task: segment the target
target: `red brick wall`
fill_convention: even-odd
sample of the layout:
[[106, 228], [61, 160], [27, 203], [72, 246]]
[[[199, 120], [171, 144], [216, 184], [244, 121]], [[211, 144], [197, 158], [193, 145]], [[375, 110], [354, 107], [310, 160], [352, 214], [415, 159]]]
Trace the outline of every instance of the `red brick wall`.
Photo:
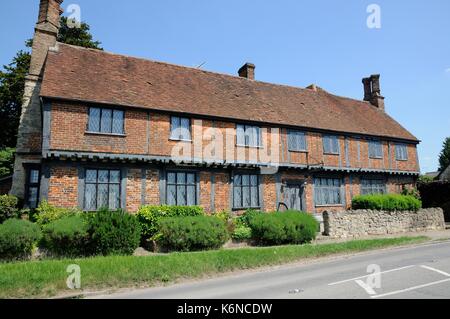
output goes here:
[[61, 167], [54, 167], [50, 169], [50, 173], [48, 199], [49, 203], [58, 207], [73, 208], [78, 207], [78, 172], [77, 168], [71, 167], [59, 166]]

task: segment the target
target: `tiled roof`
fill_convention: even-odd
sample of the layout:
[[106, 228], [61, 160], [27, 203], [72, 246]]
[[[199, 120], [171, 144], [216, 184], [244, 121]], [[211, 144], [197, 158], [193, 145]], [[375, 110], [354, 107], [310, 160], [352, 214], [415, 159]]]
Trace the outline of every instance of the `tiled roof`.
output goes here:
[[58, 44], [58, 50], [50, 51], [47, 59], [41, 91], [41, 96], [45, 97], [111, 104], [165, 111], [186, 113], [201, 116], [211, 116], [225, 119], [262, 122], [275, 125], [282, 125], [402, 139], [418, 142], [416, 138], [388, 115], [367, 102], [335, 96], [321, 89], [313, 90], [273, 84], [164, 63], [108, 53], [101, 51], [62, 44]]

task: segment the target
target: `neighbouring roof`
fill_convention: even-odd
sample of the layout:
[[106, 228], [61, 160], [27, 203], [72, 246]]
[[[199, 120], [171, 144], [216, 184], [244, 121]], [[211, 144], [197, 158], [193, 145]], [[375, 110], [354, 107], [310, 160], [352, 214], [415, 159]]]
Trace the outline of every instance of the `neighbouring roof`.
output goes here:
[[273, 84], [181, 66], [120, 55], [58, 43], [58, 50], [49, 51], [44, 73], [41, 96], [51, 98], [60, 98], [72, 100], [120, 105], [165, 111], [187, 113], [200, 116], [210, 116], [233, 120], [254, 121], [277, 125], [283, 125], [401, 139], [418, 142], [417, 138], [410, 133], [387, 114], [367, 102], [337, 96], [322, 90], [313, 90]]

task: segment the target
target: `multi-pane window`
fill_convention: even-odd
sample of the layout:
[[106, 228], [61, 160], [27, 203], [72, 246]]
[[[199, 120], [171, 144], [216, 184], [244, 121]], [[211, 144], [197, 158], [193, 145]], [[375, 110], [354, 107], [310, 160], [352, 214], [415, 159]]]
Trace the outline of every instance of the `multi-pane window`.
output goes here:
[[167, 196], [166, 200], [168, 205], [183, 206], [190, 206], [197, 205], [197, 190], [196, 173], [182, 172], [167, 172]]
[[385, 194], [386, 192], [386, 185], [384, 180], [382, 179], [368, 179], [364, 178], [362, 179], [361, 180], [361, 193], [362, 195], [375, 194]]
[[336, 136], [327, 135], [323, 136], [323, 145], [324, 153], [327, 154], [339, 154], [339, 141], [337, 136]]
[[369, 142], [369, 157], [378, 159], [383, 158], [383, 152], [382, 145], [381, 141], [371, 140]]
[[118, 209], [120, 208], [120, 187], [121, 175], [120, 170], [96, 169], [87, 169], [85, 177], [85, 191], [84, 198], [86, 211], [95, 211], [101, 208]]
[[315, 201], [316, 205], [341, 205], [343, 197], [342, 198], [341, 187], [342, 183], [341, 179], [335, 178], [315, 178]]
[[259, 180], [259, 176], [252, 174], [234, 174], [233, 189], [233, 207], [237, 209], [260, 208]]
[[189, 141], [191, 140], [191, 122], [189, 118], [176, 117], [174, 116], [172, 117], [171, 118], [171, 130], [170, 139], [174, 140]]
[[38, 169], [30, 168], [28, 170], [26, 188], [26, 196], [27, 194], [26, 202], [26, 206], [29, 208], [37, 208], [37, 207], [39, 203], [39, 196], [40, 174], [40, 170]]
[[94, 133], [117, 134], [124, 134], [124, 111], [120, 110], [112, 109], [91, 107], [89, 110], [89, 114], [88, 131]]
[[409, 160], [408, 159], [408, 155], [407, 146], [404, 144], [398, 144], [395, 146], [396, 156], [396, 160], [403, 161]]
[[306, 133], [299, 131], [289, 130], [288, 133], [288, 145], [289, 151], [307, 151]]
[[262, 141], [261, 128], [257, 126], [247, 125], [238, 124], [236, 127], [237, 141], [237, 145], [239, 146], [254, 147], [258, 147], [262, 146]]

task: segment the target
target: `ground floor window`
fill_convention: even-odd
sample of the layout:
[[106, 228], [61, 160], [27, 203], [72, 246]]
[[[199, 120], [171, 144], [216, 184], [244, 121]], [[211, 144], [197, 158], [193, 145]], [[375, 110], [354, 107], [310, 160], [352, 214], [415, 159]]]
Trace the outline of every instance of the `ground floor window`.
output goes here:
[[386, 192], [386, 184], [384, 180], [382, 179], [374, 179], [362, 178], [361, 181], [361, 195], [376, 194], [385, 194]]
[[85, 180], [85, 192], [84, 196], [85, 210], [90, 211], [95, 211], [101, 208], [118, 209], [120, 208], [120, 185], [121, 175], [120, 170], [98, 169], [86, 169]]
[[38, 168], [33, 168], [31, 167], [27, 169], [27, 179], [25, 193], [26, 191], [26, 206], [29, 208], [37, 208], [37, 207], [39, 203], [39, 197], [40, 175], [40, 169]]
[[184, 172], [167, 172], [167, 195], [166, 202], [168, 205], [185, 206], [190, 206], [197, 205], [197, 192], [196, 173]]
[[341, 190], [342, 180], [338, 178], [315, 178], [315, 204], [319, 206], [322, 205], [341, 205], [343, 201]]
[[233, 191], [233, 209], [239, 209], [260, 208], [259, 180], [259, 176], [255, 174], [234, 174]]

